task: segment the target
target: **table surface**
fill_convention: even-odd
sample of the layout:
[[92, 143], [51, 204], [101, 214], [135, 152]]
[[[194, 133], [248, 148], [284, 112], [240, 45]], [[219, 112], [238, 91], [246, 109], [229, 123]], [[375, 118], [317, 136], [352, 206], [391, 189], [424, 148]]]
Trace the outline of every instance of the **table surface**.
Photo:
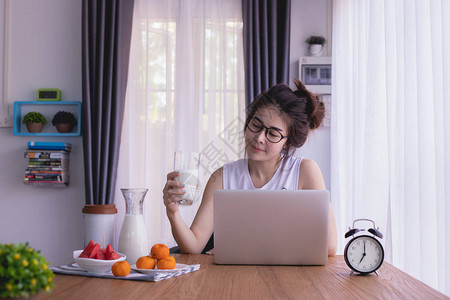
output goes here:
[[56, 274], [54, 279], [55, 287], [50, 294], [41, 294], [40, 299], [149, 299], [155, 298], [170, 299], [450, 299], [432, 288], [385, 262], [376, 273], [364, 276], [352, 274], [342, 256], [329, 257], [327, 264], [323, 266], [268, 266], [216, 265], [211, 255], [199, 255], [174, 254], [178, 263], [191, 264], [202, 264], [199, 271], [156, 282], [151, 282], [97, 278]]

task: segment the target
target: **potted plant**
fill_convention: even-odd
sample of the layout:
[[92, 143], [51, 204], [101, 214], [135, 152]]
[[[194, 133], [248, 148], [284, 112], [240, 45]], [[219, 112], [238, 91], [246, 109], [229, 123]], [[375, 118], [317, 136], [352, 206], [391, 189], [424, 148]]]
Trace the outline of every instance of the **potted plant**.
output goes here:
[[58, 111], [54, 116], [52, 120], [52, 124], [57, 128], [58, 132], [63, 133], [67, 133], [72, 131], [73, 129], [77, 124], [77, 120], [73, 114], [69, 112], [63, 111]]
[[27, 298], [31, 295], [37, 295], [40, 291], [50, 292], [53, 287], [53, 281], [54, 273], [50, 270], [48, 261], [37, 251], [25, 244], [20, 243], [18, 244], [0, 244], [0, 298]]
[[30, 112], [25, 115], [23, 119], [23, 123], [26, 124], [27, 130], [31, 133], [37, 133], [42, 131], [43, 126], [47, 123], [46, 119], [41, 113], [37, 112]]
[[326, 39], [322, 36], [311, 36], [307, 38], [305, 42], [309, 45], [309, 51], [312, 56], [316, 56], [320, 55], [321, 52], [325, 43], [326, 43]]

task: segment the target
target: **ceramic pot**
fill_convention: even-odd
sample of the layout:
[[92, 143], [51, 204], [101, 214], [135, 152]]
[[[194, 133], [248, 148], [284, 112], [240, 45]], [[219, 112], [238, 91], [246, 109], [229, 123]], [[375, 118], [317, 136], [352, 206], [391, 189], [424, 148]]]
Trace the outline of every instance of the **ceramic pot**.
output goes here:
[[309, 51], [312, 56], [317, 56], [321, 55], [321, 52], [323, 48], [323, 45], [319, 44], [311, 44], [309, 47]]
[[104, 205], [85, 205], [82, 210], [83, 215], [84, 231], [84, 248], [91, 240], [104, 246], [105, 248], [108, 243], [114, 246], [115, 234], [115, 220], [117, 213], [117, 209], [114, 204], [106, 204]]
[[55, 125], [58, 132], [63, 133], [68, 133], [72, 131], [73, 127], [70, 123], [60, 123]]
[[26, 123], [27, 130], [31, 133], [38, 133], [42, 131], [44, 124], [40, 123]]

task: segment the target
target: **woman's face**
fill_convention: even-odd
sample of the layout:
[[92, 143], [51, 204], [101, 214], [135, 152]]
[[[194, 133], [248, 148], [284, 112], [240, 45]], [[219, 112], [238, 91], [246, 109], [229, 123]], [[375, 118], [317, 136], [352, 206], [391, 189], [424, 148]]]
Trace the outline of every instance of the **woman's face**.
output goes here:
[[245, 131], [245, 135], [246, 149], [249, 159], [260, 161], [264, 161], [278, 158], [287, 140], [288, 130], [287, 122], [282, 117], [279, 111], [272, 107], [264, 107], [257, 110], [254, 116], [250, 121]]

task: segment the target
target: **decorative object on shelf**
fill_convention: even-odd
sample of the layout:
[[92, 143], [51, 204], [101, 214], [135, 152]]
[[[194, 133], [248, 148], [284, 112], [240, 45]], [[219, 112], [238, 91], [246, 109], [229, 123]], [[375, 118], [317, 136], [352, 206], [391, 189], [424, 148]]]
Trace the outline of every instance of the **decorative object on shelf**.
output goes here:
[[43, 127], [47, 122], [46, 119], [41, 113], [37, 112], [30, 112], [25, 115], [23, 119], [23, 123], [26, 124], [27, 130], [31, 133], [37, 133], [42, 131]]
[[70, 112], [62, 111], [58, 111], [54, 116], [52, 120], [52, 124], [56, 127], [58, 132], [63, 133], [67, 133], [72, 132], [73, 128], [77, 125], [77, 120], [74, 115]]
[[312, 56], [320, 56], [323, 49], [324, 44], [326, 43], [326, 39], [322, 36], [311, 36], [307, 38], [305, 42], [308, 44], [309, 44], [309, 51]]
[[42, 89], [38, 89], [36, 95], [38, 101], [60, 101], [61, 99], [61, 92], [59, 89], [55, 88], [40, 88]]
[[[382, 239], [383, 235], [375, 226], [375, 223], [369, 219], [356, 219], [353, 223], [353, 228], [351, 229], [345, 234], [345, 238], [352, 236], [353, 237], [347, 244], [344, 250], [344, 258], [347, 265], [354, 271], [364, 275], [376, 272], [382, 264], [384, 259], [384, 250], [380, 242], [376, 238]], [[365, 221], [372, 222], [374, 228], [370, 228], [366, 231], [373, 235], [359, 235], [355, 237], [354, 235], [365, 230], [366, 229], [361, 229], [355, 228], [355, 223], [359, 221]]]
[[21, 243], [17, 244], [0, 244], [0, 298], [18, 298], [20, 297], [27, 298], [31, 295], [35, 295], [42, 291], [50, 292], [54, 285], [53, 280], [54, 275], [49, 266], [49, 264], [43, 255], [38, 251], [32, 248], [26, 243], [24, 244]]

